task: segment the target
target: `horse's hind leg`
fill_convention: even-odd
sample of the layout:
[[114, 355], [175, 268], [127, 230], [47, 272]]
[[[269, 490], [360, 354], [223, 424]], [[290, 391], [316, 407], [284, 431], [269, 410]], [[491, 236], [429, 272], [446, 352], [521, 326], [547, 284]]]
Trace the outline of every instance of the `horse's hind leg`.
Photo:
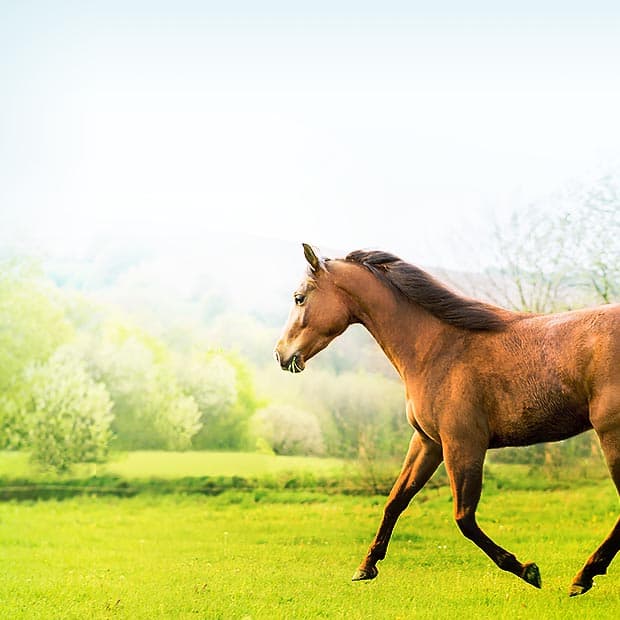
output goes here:
[[366, 556], [352, 577], [353, 581], [373, 579], [378, 573], [376, 563], [385, 557], [391, 535], [398, 518], [408, 505], [412, 498], [427, 482], [442, 461], [442, 448], [416, 431], [411, 440], [407, 454], [400, 474], [391, 491], [384, 509], [383, 518], [373, 541]]
[[593, 577], [597, 575], [602, 575], [606, 573], [607, 568], [620, 549], [620, 517], [611, 532], [608, 536], [587, 561], [583, 568], [575, 577], [569, 591], [569, 596], [576, 596], [587, 592], [593, 585]]
[[[581, 570], [574, 578], [569, 591], [570, 596], [580, 595], [588, 591], [593, 585], [593, 576], [605, 574], [609, 565], [620, 549], [620, 517], [608, 536], [589, 558]], [[612, 431], [598, 432], [602, 449], [607, 461], [610, 472], [617, 489], [620, 493], [620, 428]]]
[[513, 573], [531, 585], [540, 588], [541, 584], [540, 572], [536, 564], [531, 563], [523, 564], [511, 553], [499, 546], [484, 533], [477, 523], [475, 513], [481, 495], [483, 466], [485, 454], [485, 448], [475, 448], [463, 444], [452, 445], [444, 454], [446, 467], [450, 480], [454, 503], [454, 514], [456, 522], [463, 535], [472, 541], [490, 557], [497, 566], [503, 570]]

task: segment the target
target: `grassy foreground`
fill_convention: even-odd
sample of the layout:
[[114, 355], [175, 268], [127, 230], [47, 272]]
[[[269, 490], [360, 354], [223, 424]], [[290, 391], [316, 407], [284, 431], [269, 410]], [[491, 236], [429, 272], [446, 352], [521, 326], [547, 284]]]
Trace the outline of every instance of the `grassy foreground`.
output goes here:
[[478, 549], [461, 537], [452, 521], [449, 491], [444, 487], [421, 492], [398, 524], [387, 559], [380, 564], [380, 576], [373, 582], [351, 583], [349, 579], [370, 542], [382, 510], [383, 497], [355, 497], [305, 492], [226, 492], [216, 497], [141, 495], [132, 499], [80, 497], [64, 501], [0, 502], [0, 606], [2, 618], [150, 618], [260, 619], [289, 618], [395, 619], [400, 618], [496, 618], [620, 618], [620, 560], [611, 566], [608, 576], [597, 578], [597, 586], [585, 596], [569, 599], [566, 594], [572, 576], [611, 527], [618, 513], [617, 495], [610, 482], [594, 482], [586, 487], [555, 491], [491, 489], [483, 498], [479, 520], [488, 533], [524, 560], [536, 560], [542, 572], [543, 589], [539, 591], [494, 567]]

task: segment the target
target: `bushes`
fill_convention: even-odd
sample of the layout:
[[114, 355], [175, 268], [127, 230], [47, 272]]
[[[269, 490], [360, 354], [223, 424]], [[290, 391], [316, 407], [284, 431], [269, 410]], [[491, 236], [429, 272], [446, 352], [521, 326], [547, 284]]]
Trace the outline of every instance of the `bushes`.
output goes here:
[[248, 419], [257, 407], [250, 373], [243, 361], [230, 353], [210, 352], [205, 348], [176, 352], [161, 340], [124, 317], [79, 295], [60, 291], [29, 262], [13, 259], [0, 262], [0, 449], [28, 449], [46, 466], [64, 470], [77, 460], [102, 460], [111, 441], [114, 448], [183, 450], [190, 447], [239, 449], [248, 445]]
[[28, 261], [0, 260], [0, 448], [21, 448], [27, 440], [27, 431], [25, 427], [24, 408], [30, 397], [25, 382], [25, 371], [34, 364], [43, 364], [57, 348], [68, 342], [73, 336], [73, 328], [65, 317], [59, 291], [43, 278], [35, 266]]
[[247, 441], [248, 419], [254, 410], [253, 389], [250, 378], [243, 362], [230, 354], [210, 351], [192, 351], [184, 355], [172, 353], [162, 342], [146, 332], [128, 323], [111, 322], [102, 326], [100, 342], [89, 346], [89, 356], [92, 372], [108, 386], [114, 405], [114, 417], [115, 447], [124, 450], [147, 449], [240, 449]]
[[25, 413], [25, 425], [33, 458], [42, 465], [61, 471], [68, 469], [73, 462], [100, 462], [105, 459], [109, 442], [112, 404], [105, 386], [94, 381], [88, 374], [83, 363], [66, 348], [61, 348], [44, 364], [32, 367], [27, 374], [31, 389], [30, 404]]
[[205, 353], [195, 354], [191, 363], [177, 368], [178, 379], [186, 393], [193, 395], [197, 402], [200, 412], [201, 429], [192, 439], [192, 447], [198, 449], [237, 450], [247, 448], [249, 444], [249, 420], [259, 405], [254, 393], [252, 376], [245, 363], [236, 354], [210, 351]]
[[264, 441], [275, 454], [282, 455], [320, 455], [325, 453], [322, 434], [317, 418], [311, 414], [298, 408], [285, 405], [271, 405], [258, 411], [253, 419], [254, 431], [258, 439]]
[[281, 380], [281, 370], [273, 368], [272, 373], [278, 373], [274, 380], [266, 373], [262, 378], [262, 383], [268, 386], [270, 393], [277, 395], [275, 403], [295, 403], [298, 408], [316, 415], [320, 425], [327, 455], [345, 458], [358, 458], [362, 452], [369, 458], [397, 455], [400, 459], [404, 455], [412, 432], [406, 420], [403, 384], [398, 380], [372, 373], [347, 371], [339, 374], [321, 369], [319, 358], [307, 372], [294, 379]]
[[191, 439], [200, 427], [200, 413], [194, 400], [183, 392], [168, 361], [166, 348], [149, 334], [130, 325], [116, 322], [103, 325], [101, 340], [96, 343], [91, 338], [87, 353], [92, 374], [98, 377], [107, 386], [114, 404], [113, 412], [114, 418], [112, 426], [115, 436], [115, 447], [123, 449], [151, 448], [182, 449], [189, 447]]

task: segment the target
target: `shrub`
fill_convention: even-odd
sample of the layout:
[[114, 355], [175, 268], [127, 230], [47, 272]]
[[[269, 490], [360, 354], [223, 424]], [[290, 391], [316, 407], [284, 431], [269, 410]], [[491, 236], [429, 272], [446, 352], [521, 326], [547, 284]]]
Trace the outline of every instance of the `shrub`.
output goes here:
[[31, 389], [31, 401], [25, 415], [29, 446], [34, 459], [41, 464], [61, 471], [69, 469], [72, 464], [78, 462], [100, 462], [105, 459], [111, 434], [110, 429], [112, 404], [105, 386], [95, 382], [87, 372], [83, 363], [70, 349], [62, 347], [45, 364], [33, 366], [27, 374]]
[[276, 454], [285, 455], [320, 455], [324, 453], [324, 447], [322, 434], [317, 418], [313, 415], [305, 411], [286, 405], [276, 405], [268, 406], [258, 411], [253, 418], [253, 427], [259, 442], [264, 448], [264, 441]]

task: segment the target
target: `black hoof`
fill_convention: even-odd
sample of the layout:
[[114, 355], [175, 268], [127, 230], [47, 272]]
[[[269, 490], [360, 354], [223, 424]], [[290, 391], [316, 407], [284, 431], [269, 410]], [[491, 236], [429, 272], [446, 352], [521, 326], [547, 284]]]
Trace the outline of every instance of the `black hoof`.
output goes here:
[[378, 569], [374, 566], [367, 568], [358, 568], [352, 577], [352, 581], [373, 580], [378, 574]]
[[542, 583], [539, 569], [535, 563], [529, 563], [525, 565], [521, 576], [524, 581], [535, 587], [540, 589], [542, 587]]
[[571, 584], [569, 591], [569, 597], [579, 596], [587, 592], [592, 588], [593, 584], [591, 581], [590, 584], [583, 584], [575, 583]]

